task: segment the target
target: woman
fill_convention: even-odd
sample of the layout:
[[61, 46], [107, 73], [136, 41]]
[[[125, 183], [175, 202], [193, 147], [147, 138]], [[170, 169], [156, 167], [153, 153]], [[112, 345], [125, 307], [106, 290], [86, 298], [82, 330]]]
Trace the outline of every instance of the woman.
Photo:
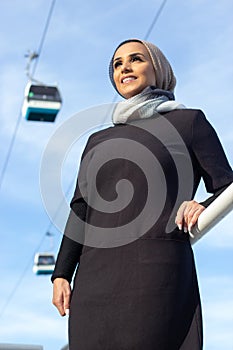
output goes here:
[[[113, 114], [113, 127], [97, 132], [90, 137], [83, 154], [76, 188], [71, 204], [72, 210], [61, 245], [52, 279], [54, 286], [53, 302], [63, 317], [70, 308], [69, 324], [69, 350], [179, 350], [202, 350], [202, 321], [200, 300], [194, 260], [188, 233], [196, 222], [200, 214], [233, 180], [233, 175], [217, 135], [201, 111], [188, 109], [174, 101], [175, 76], [169, 63], [161, 51], [154, 45], [142, 40], [133, 39], [125, 41], [118, 46], [111, 61], [109, 71], [112, 84], [125, 101], [118, 104]], [[214, 194], [203, 203], [197, 203], [193, 198], [201, 178], [203, 178], [207, 191]], [[79, 220], [71, 226], [73, 211]], [[72, 294], [70, 284], [77, 265]], [[81, 231], [81, 237], [76, 237], [76, 231]], [[108, 205], [100, 204], [103, 199]]]

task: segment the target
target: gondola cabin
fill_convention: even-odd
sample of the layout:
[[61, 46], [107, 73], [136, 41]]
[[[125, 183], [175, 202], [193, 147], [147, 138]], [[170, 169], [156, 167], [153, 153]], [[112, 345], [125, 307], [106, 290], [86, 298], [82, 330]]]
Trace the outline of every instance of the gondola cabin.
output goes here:
[[57, 115], [61, 108], [62, 101], [60, 93], [57, 87], [55, 86], [40, 85], [29, 82], [25, 89], [24, 100], [22, 108], [22, 114], [25, 119], [29, 121], [35, 121], [54, 122]]
[[55, 259], [54, 254], [44, 252], [46, 253], [36, 253], [34, 258], [34, 262], [33, 271], [36, 275], [41, 275], [52, 274], [55, 266]]

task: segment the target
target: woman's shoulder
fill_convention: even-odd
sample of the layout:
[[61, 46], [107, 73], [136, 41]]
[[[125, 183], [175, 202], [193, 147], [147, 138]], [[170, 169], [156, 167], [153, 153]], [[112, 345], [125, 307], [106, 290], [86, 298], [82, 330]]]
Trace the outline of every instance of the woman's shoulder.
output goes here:
[[180, 134], [187, 144], [191, 143], [194, 135], [198, 135], [201, 129], [203, 133], [209, 130], [210, 124], [206, 117], [204, 113], [201, 109], [191, 108], [187, 108], [183, 109], [177, 109], [164, 114], [163, 116], [177, 131]]
[[96, 131], [91, 134], [88, 139], [88, 143], [89, 142], [95, 141], [94, 140], [102, 137], [102, 136], [107, 134], [110, 133], [113, 128], [113, 126], [109, 126], [109, 127]]
[[194, 108], [181, 108], [183, 109], [178, 109], [171, 111], [168, 112], [162, 115], [172, 123], [172, 124], [181, 125], [186, 125], [186, 127], [189, 125], [193, 127], [199, 124], [199, 122], [207, 122], [207, 119], [204, 112], [200, 109]]

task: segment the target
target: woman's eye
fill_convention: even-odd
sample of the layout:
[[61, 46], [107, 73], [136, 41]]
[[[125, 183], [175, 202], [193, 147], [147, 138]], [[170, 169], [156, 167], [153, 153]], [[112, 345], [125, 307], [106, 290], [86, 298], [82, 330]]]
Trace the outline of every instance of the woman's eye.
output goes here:
[[122, 62], [118, 61], [114, 63], [114, 69], [118, 68], [121, 64], [121, 63]]
[[132, 62], [137, 61], [142, 61], [142, 60], [139, 56], [135, 56], [133, 57], [132, 58]]

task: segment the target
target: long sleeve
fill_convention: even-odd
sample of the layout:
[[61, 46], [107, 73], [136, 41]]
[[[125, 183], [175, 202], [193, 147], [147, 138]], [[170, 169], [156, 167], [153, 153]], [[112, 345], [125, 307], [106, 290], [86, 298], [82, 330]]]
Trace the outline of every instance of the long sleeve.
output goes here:
[[[82, 155], [81, 162], [79, 170], [79, 174], [76, 185], [75, 194], [78, 192], [79, 193], [78, 198], [75, 202], [72, 198], [70, 205], [71, 209], [66, 225], [62, 241], [59, 250], [56, 262], [54, 271], [51, 278], [52, 283], [58, 277], [64, 278], [70, 282], [71, 282], [75, 270], [79, 262], [82, 253], [85, 224], [87, 205], [83, 197], [83, 193], [81, 193], [79, 189], [79, 185], [83, 181], [79, 179], [84, 177], [80, 176], [82, 166], [82, 161], [85, 153], [85, 149]], [[87, 149], [88, 142], [85, 148]], [[85, 188], [85, 185], [81, 186]]]
[[[54, 271], [51, 278], [52, 283], [58, 277], [64, 278], [68, 281], [71, 282], [73, 275], [79, 261], [82, 251], [83, 246], [82, 241], [82, 237], [84, 228], [83, 227], [85, 219], [86, 211], [86, 206], [85, 202], [81, 201], [75, 205], [75, 213], [71, 210], [67, 221], [65, 230], [62, 241], [60, 247]], [[82, 220], [79, 221], [77, 220], [77, 216]]]
[[82, 245], [79, 243], [74, 241], [68, 237], [64, 234], [62, 240], [59, 251], [54, 271], [51, 278], [52, 283], [56, 278], [64, 278], [70, 283], [72, 279], [75, 270], [79, 261], [80, 256], [82, 251]]

